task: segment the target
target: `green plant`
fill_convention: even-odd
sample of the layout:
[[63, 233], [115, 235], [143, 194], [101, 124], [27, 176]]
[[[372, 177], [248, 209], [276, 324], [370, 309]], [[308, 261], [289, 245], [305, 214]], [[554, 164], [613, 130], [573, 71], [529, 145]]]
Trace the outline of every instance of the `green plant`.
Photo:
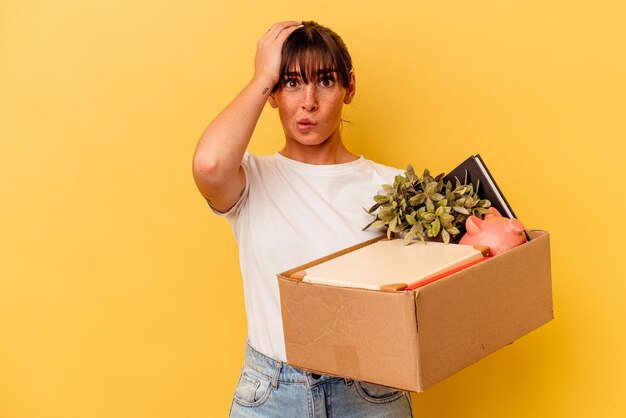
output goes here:
[[491, 201], [484, 199], [480, 199], [477, 193], [479, 183], [474, 187], [472, 183], [467, 184], [467, 175], [464, 183], [455, 177], [454, 189], [451, 181], [444, 182], [445, 172], [433, 178], [428, 170], [424, 170], [423, 175], [419, 178], [415, 173], [413, 167], [409, 165], [404, 175], [396, 175], [393, 185], [382, 184], [383, 194], [377, 194], [374, 198], [375, 203], [367, 212], [374, 216], [374, 220], [363, 229], [387, 227], [387, 237], [391, 238], [392, 233], [404, 233], [404, 245], [419, 237], [425, 243], [425, 236], [434, 239], [440, 238], [448, 245], [451, 237], [460, 233], [458, 226], [462, 226], [471, 214], [482, 218], [491, 206]]

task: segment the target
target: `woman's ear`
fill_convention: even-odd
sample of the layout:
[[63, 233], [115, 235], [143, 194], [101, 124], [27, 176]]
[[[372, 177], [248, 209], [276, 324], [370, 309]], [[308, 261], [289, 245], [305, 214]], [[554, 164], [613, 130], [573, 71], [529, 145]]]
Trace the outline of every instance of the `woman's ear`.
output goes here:
[[276, 101], [274, 97], [274, 93], [270, 93], [270, 94], [267, 99], [267, 100], [272, 108], [277, 108], [278, 106]]
[[355, 77], [354, 71], [350, 71], [350, 79], [349, 84], [346, 90], [346, 94], [344, 98], [344, 104], [350, 104], [353, 99], [355, 92], [356, 88], [355, 83], [356, 82]]

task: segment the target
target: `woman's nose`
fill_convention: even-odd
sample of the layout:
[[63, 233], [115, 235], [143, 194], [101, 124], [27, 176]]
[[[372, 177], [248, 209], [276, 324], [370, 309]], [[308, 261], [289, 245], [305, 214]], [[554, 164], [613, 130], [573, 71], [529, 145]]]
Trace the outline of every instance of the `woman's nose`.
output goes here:
[[303, 101], [302, 108], [310, 112], [317, 110], [318, 104], [317, 89], [314, 83], [305, 84]]

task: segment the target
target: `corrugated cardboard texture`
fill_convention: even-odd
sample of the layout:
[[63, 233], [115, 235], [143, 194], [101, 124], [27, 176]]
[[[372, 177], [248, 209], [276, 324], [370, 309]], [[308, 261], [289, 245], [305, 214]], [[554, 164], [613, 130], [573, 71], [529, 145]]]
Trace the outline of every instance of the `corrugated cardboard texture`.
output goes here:
[[404, 382], [413, 387], [418, 384], [415, 311], [414, 294], [410, 292], [389, 293], [369, 290], [318, 285], [295, 281], [279, 277], [282, 312], [287, 354], [289, 364], [305, 369], [359, 380], [370, 381], [389, 386], [397, 386], [398, 382]]
[[528, 231], [532, 241], [414, 291], [387, 292], [305, 283], [288, 278], [290, 274], [327, 259], [375, 241], [370, 241], [280, 274], [279, 283], [288, 364], [305, 369], [420, 392], [553, 319], [552, 303], [549, 234], [544, 231]]
[[419, 328], [420, 362], [423, 377], [422, 386], [427, 388], [533, 330], [553, 318], [550, 265], [549, 234], [536, 232], [531, 234], [532, 241], [478, 265], [420, 289], [416, 296]]

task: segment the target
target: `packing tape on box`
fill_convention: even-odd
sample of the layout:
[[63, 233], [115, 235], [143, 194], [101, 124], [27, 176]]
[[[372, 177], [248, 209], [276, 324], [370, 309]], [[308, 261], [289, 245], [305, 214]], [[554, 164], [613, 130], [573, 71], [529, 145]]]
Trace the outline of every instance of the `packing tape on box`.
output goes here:
[[344, 370], [349, 371], [350, 377], [357, 377], [361, 376], [360, 364], [358, 359], [357, 350], [355, 345], [336, 345], [333, 346], [335, 358], [336, 366], [339, 370]]

